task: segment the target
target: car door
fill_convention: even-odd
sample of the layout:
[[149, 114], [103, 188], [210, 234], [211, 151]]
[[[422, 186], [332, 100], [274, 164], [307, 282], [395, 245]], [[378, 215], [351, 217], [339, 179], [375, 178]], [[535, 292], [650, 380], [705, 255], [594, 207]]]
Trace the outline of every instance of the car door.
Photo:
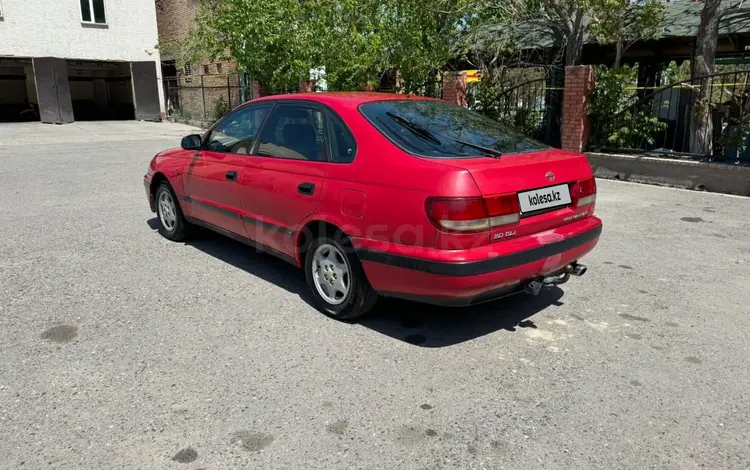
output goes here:
[[256, 167], [259, 173], [244, 175], [241, 181], [243, 206], [252, 217], [245, 220], [246, 230], [251, 238], [279, 252], [293, 256], [295, 251], [292, 241], [300, 223], [318, 208], [320, 190], [323, 184], [329, 159], [326, 138], [324, 109], [313, 102], [295, 101], [280, 101], [266, 119], [260, 134], [255, 151], [248, 164]]
[[192, 216], [221, 229], [243, 236], [247, 235], [242, 219], [242, 202], [240, 181], [247, 170], [246, 163], [263, 121], [273, 106], [273, 101], [240, 107], [228, 115], [209, 131], [205, 137], [202, 150], [196, 153], [188, 163], [184, 178], [186, 201]]

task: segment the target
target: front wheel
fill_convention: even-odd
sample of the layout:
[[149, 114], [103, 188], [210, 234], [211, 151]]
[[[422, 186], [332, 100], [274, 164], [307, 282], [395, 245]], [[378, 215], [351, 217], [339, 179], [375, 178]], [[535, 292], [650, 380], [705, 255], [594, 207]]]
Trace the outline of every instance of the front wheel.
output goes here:
[[329, 235], [325, 235], [314, 241], [307, 251], [305, 259], [305, 267], [306, 279], [315, 301], [320, 310], [334, 318], [342, 320], [352, 320], [362, 317], [372, 309], [378, 297], [367, 280], [361, 265], [349, 243], [341, 243]]
[[162, 182], [155, 193], [156, 211], [160, 224], [159, 231], [165, 238], [175, 241], [182, 241], [188, 238], [192, 231], [192, 227], [186, 220], [178, 203], [175, 195], [170, 186], [167, 182]]

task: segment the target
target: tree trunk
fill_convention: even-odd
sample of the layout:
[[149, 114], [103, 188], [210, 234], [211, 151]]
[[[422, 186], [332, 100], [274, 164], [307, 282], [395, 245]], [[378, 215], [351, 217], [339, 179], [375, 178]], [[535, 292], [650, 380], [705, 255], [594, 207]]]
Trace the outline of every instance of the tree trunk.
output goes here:
[[576, 65], [580, 64], [581, 60], [583, 45], [583, 35], [584, 29], [582, 21], [584, 13], [582, 9], [581, 9], [576, 12], [575, 20], [573, 20], [567, 40], [565, 63], [566, 66], [571, 65]]
[[620, 68], [623, 54], [624, 52], [624, 41], [622, 37], [620, 37], [617, 42], [616, 45], [616, 55], [615, 59], [614, 68], [616, 69]]
[[711, 94], [711, 78], [705, 78], [714, 73], [714, 68], [718, 39], [718, 27], [721, 14], [721, 0], [706, 0], [701, 15], [701, 20], [696, 39], [695, 55], [693, 63], [692, 84], [701, 88], [693, 92], [694, 96], [691, 113], [690, 140], [690, 151], [697, 154], [708, 155], [712, 153], [712, 145], [713, 127], [710, 98]]

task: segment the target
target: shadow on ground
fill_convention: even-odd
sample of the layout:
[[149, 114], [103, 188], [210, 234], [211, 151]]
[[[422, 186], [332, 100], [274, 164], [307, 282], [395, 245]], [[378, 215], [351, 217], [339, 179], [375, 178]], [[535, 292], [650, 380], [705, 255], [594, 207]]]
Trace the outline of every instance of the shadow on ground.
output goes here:
[[261, 279], [274, 284], [299, 297], [313, 307], [313, 301], [306, 284], [303, 273], [301, 270], [287, 262], [269, 254], [258, 251], [254, 248], [232, 239], [205, 229], [199, 229], [185, 244], [192, 247]]
[[502, 330], [513, 332], [520, 329], [537, 327], [531, 317], [552, 305], [559, 305], [564, 292], [556, 287], [543, 291], [536, 297], [520, 294], [473, 307], [457, 308], [446, 308], [393, 299], [381, 299], [372, 314], [361, 320], [361, 325], [398, 340], [423, 347], [436, 348], [454, 345]]
[[[387, 336], [419, 347], [436, 348], [454, 345], [501, 330], [513, 332], [523, 328], [536, 328], [535, 323], [529, 318], [552, 305], [559, 305], [564, 292], [556, 287], [542, 291], [537, 297], [520, 294], [477, 306], [462, 308], [447, 308], [394, 299], [381, 299], [370, 314], [357, 322], [362, 326]], [[301, 270], [284, 261], [267, 254], [261, 253], [239, 242], [207, 230], [200, 230], [186, 244], [233, 266], [280, 287], [299, 297], [314, 308], [314, 304]], [[154, 230], [158, 228], [158, 221], [154, 217], [146, 222]]]

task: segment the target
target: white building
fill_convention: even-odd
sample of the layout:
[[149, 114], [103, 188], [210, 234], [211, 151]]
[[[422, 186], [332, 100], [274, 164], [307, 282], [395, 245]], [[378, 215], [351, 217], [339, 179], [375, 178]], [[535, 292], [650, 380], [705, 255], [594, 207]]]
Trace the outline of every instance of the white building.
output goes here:
[[0, 0], [0, 121], [16, 121], [23, 110], [37, 105], [42, 122], [65, 123], [75, 120], [104, 119], [130, 119], [157, 120], [163, 116], [164, 107], [155, 4], [155, 0]]

